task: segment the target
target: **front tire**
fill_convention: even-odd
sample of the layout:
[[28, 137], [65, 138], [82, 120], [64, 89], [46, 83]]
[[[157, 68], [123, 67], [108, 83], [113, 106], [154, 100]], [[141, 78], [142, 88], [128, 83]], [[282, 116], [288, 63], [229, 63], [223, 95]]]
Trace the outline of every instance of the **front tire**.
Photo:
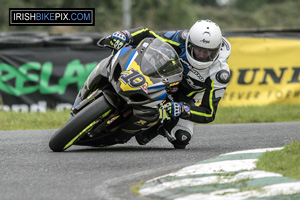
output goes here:
[[88, 105], [84, 108], [65, 124], [52, 136], [49, 142], [49, 146], [52, 151], [57, 152], [61, 152], [65, 150], [71, 146], [81, 134], [82, 133], [84, 129], [88, 128], [94, 121], [108, 112], [112, 109], [112, 107], [107, 101], [104, 96], [101, 96], [101, 97], [95, 100], [95, 101]]

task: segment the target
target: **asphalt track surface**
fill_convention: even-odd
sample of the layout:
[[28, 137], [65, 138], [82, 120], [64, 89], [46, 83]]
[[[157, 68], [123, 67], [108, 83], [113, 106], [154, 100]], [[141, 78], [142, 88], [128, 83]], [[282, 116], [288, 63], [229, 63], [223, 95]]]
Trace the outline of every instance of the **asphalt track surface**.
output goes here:
[[132, 185], [179, 169], [197, 162], [229, 152], [248, 149], [279, 147], [291, 142], [300, 140], [300, 121], [292, 123], [274, 123], [222, 125], [197, 125], [194, 129], [194, 137], [186, 150], [175, 150], [164, 137], [159, 136], [145, 146], [139, 146], [133, 138], [128, 144], [114, 146], [107, 148], [73, 147], [62, 153], [54, 153], [48, 147], [48, 141], [55, 130], [0, 131], [1, 152], [0, 177], [0, 200], [45, 200], [49, 199], [62, 200], [121, 200], [149, 199], [137, 196], [129, 190]]

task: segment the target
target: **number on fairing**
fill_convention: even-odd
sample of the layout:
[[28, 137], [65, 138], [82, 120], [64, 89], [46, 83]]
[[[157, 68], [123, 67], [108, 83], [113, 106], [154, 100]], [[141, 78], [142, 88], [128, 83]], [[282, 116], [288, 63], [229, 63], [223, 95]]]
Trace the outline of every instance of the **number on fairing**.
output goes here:
[[145, 84], [146, 80], [144, 76], [137, 71], [132, 69], [131, 68], [130, 73], [122, 73], [122, 77], [121, 75], [120, 79], [123, 83], [131, 85], [129, 86], [133, 88], [139, 87]]

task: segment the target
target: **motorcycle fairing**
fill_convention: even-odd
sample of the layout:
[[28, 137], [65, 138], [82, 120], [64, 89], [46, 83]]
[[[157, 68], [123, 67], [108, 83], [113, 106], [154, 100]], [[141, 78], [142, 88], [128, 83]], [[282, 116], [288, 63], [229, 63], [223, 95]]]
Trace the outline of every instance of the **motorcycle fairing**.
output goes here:
[[110, 56], [99, 62], [99, 63], [90, 74], [80, 90], [77, 96], [73, 107], [74, 107], [79, 104], [84, 99], [93, 91], [94, 91], [96, 87], [98, 87], [99, 84], [102, 79], [107, 77], [108, 76], [108, 72], [107, 70], [112, 58], [112, 56]]
[[150, 78], [150, 77], [144, 75], [140, 68], [140, 66], [134, 61], [129, 65], [131, 66], [125, 67], [128, 69], [125, 71], [121, 72], [121, 77], [120, 75], [119, 81], [121, 82], [120, 86], [121, 88], [124, 92], [129, 91], [133, 91], [142, 90], [146, 93], [148, 94], [148, 87], [152, 85], [153, 85], [153, 83]]
[[[109, 71], [114, 73], [109, 73], [109, 79], [117, 93], [130, 105], [141, 105], [150, 103], [156, 100], [158, 105], [162, 99], [166, 97], [166, 89], [171, 84], [175, 82], [181, 81], [182, 77], [181, 72], [183, 71], [177, 71], [177, 74], [172, 74], [167, 77], [150, 77], [144, 73], [141, 64], [143, 61], [144, 54], [151, 45], [153, 39], [147, 38], [135, 49], [127, 47], [123, 48], [116, 54], [112, 60]], [[178, 65], [177, 64], [174, 60], [174, 65]], [[174, 56], [177, 53], [172, 52]]]

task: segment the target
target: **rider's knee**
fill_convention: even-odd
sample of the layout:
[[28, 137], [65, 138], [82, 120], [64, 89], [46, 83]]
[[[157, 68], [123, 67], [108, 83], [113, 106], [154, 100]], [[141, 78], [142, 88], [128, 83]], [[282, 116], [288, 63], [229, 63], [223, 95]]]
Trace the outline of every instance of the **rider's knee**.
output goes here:
[[191, 134], [187, 131], [179, 129], [175, 132], [175, 137], [177, 139], [173, 142], [172, 143], [174, 146], [174, 148], [179, 149], [185, 149], [185, 148], [189, 143], [189, 142], [191, 139]]

